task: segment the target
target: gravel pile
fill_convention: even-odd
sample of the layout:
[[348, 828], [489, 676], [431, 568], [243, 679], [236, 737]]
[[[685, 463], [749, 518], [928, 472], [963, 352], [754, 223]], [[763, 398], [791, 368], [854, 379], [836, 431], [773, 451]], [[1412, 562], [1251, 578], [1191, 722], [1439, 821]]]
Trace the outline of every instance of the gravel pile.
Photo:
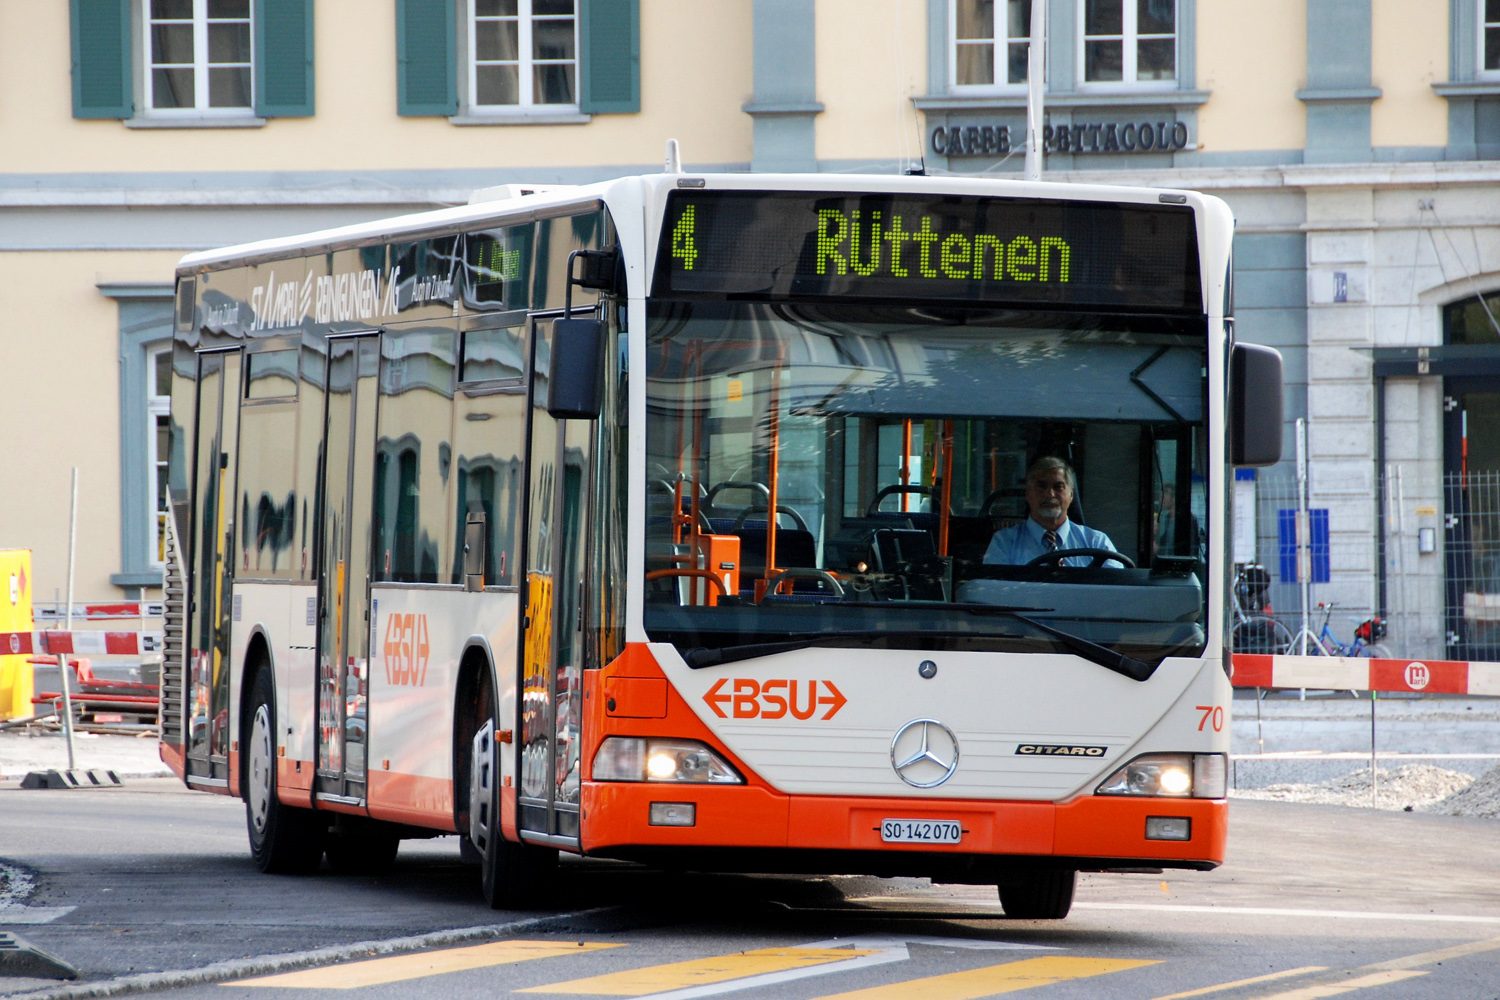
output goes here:
[[1447, 815], [1484, 817], [1500, 819], [1500, 765], [1490, 769], [1466, 786], [1445, 798], [1422, 807], [1422, 811]]
[[1470, 775], [1429, 765], [1413, 764], [1394, 770], [1379, 767], [1376, 777], [1376, 794], [1371, 798], [1371, 769], [1365, 768], [1320, 783], [1271, 785], [1264, 788], [1233, 790], [1231, 796], [1238, 798], [1339, 805], [1400, 811], [1450, 812], [1447, 806], [1464, 794], [1470, 786], [1489, 781], [1489, 790], [1484, 800], [1491, 812], [1466, 812], [1462, 815], [1500, 815], [1500, 768], [1494, 769], [1478, 780]]

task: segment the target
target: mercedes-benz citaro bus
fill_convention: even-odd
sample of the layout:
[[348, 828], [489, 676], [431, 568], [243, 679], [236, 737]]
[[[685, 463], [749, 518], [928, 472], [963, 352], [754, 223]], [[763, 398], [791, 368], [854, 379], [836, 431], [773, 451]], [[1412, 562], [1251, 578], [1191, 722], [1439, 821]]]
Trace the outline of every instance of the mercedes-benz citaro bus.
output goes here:
[[264, 871], [375, 870], [391, 865], [401, 839], [458, 834], [493, 906], [544, 902], [559, 851], [693, 870], [863, 873], [995, 886], [1009, 916], [1065, 917], [1078, 871], [1212, 869], [1224, 859], [1231, 667], [1224, 623], [1231, 467], [1275, 462], [1282, 444], [1280, 355], [1233, 341], [1230, 210], [1197, 192], [927, 176], [709, 175], [671, 172], [569, 188], [481, 192], [470, 205], [186, 256], [177, 271], [169, 468], [168, 617], [161, 754], [191, 787], [244, 798], [252, 855]]

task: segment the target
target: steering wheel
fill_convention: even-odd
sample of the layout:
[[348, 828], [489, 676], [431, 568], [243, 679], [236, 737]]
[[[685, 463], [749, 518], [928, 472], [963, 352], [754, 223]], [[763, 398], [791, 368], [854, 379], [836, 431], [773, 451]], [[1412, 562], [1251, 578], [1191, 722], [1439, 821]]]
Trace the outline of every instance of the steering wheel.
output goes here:
[[1045, 553], [1030, 560], [1023, 565], [1029, 567], [1050, 564], [1061, 565], [1061, 560], [1071, 557], [1082, 556], [1091, 556], [1092, 560], [1087, 568], [1098, 568], [1108, 561], [1118, 561], [1131, 570], [1137, 568], [1133, 560], [1122, 553], [1107, 549], [1087, 547], [1079, 548], [1060, 549]]
[[898, 494], [911, 494], [924, 495], [930, 497], [934, 496], [934, 488], [930, 486], [918, 485], [892, 485], [881, 488], [867, 507], [866, 516], [874, 516], [878, 514], [880, 505], [886, 497]]
[[[743, 509], [736, 518], [730, 530], [730, 534], [738, 534], [749, 516], [753, 514], [769, 514], [768, 508], [751, 506]], [[798, 529], [805, 532], [809, 531], [807, 524], [800, 514], [789, 506], [778, 504], [776, 508], [777, 514], [786, 514], [792, 518]]]

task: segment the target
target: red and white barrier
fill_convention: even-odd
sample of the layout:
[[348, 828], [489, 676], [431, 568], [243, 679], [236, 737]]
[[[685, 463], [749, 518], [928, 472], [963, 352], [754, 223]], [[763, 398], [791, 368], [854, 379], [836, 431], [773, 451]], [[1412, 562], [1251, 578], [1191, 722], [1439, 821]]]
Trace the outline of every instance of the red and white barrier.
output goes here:
[[[75, 603], [72, 607], [73, 620], [111, 620], [147, 617], [161, 617], [164, 613], [164, 604], [160, 602], [106, 602], [102, 603]], [[64, 621], [67, 616], [67, 605], [63, 603], [33, 603], [33, 618], [38, 621]]]
[[43, 631], [0, 633], [0, 655], [141, 655], [160, 652], [163, 647], [163, 632], [79, 631], [47, 630]]
[[1463, 694], [1479, 696], [1500, 696], [1500, 663], [1491, 662], [1282, 655], [1234, 653], [1232, 682], [1235, 687], [1298, 688], [1416, 693]]

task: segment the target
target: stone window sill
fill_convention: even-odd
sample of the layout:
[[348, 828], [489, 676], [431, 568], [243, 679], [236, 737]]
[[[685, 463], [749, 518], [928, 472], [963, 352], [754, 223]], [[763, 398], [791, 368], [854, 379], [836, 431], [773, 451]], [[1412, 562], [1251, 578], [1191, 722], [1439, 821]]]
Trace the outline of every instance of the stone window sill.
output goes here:
[[500, 126], [577, 125], [588, 124], [592, 119], [592, 115], [578, 112], [561, 112], [542, 114], [478, 114], [472, 113], [455, 115], [448, 118], [449, 123], [458, 126]]
[[147, 117], [143, 116], [122, 120], [125, 127], [135, 129], [211, 129], [234, 128], [262, 128], [269, 122], [265, 118], [250, 116], [219, 116]]

